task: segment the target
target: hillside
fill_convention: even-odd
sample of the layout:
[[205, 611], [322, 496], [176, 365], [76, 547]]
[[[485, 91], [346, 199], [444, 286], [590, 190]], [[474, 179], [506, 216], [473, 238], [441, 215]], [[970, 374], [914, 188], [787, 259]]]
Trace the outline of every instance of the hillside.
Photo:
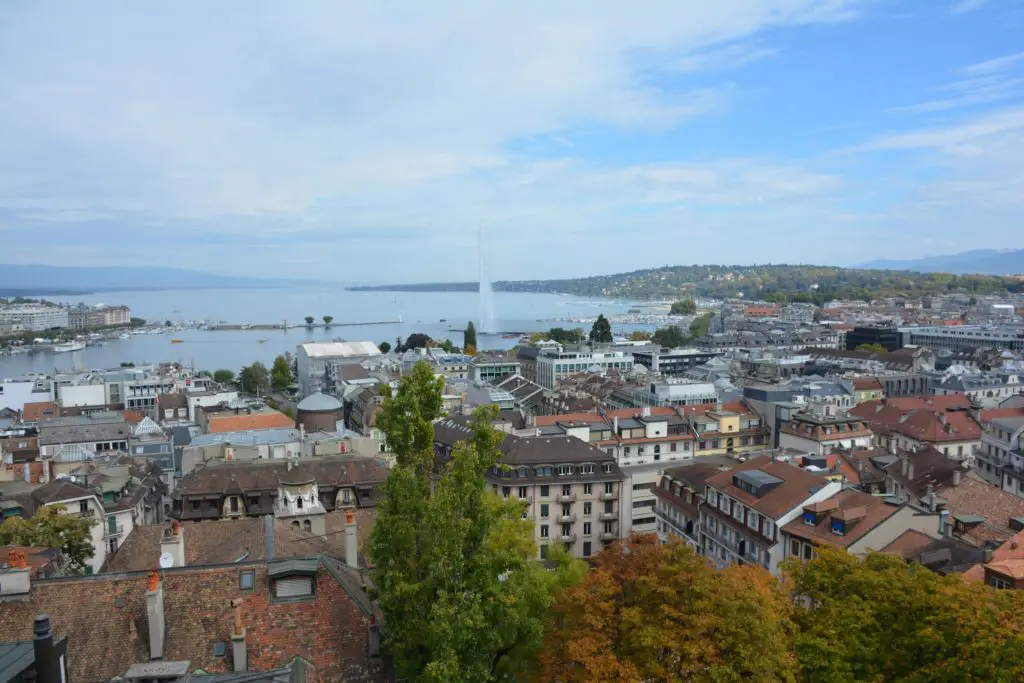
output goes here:
[[957, 274], [970, 274], [968, 273], [999, 275], [1024, 273], [1024, 249], [1016, 250], [974, 250], [960, 253], [909, 260], [880, 260], [863, 264], [863, 268], [871, 268], [923, 272], [945, 272]]

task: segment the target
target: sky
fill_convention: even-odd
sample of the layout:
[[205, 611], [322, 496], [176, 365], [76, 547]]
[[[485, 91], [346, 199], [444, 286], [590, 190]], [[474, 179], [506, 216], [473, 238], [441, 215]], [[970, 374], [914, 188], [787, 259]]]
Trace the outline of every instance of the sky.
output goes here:
[[219, 273], [372, 282], [468, 280], [476, 278], [478, 237], [483, 231], [488, 279], [560, 278], [677, 264], [803, 263], [851, 265], [879, 258], [911, 258], [983, 248], [1024, 248], [1024, 0], [758, 0], [394, 1], [156, 0], [4, 0], [0, 5], [0, 262], [106, 266], [173, 266]]

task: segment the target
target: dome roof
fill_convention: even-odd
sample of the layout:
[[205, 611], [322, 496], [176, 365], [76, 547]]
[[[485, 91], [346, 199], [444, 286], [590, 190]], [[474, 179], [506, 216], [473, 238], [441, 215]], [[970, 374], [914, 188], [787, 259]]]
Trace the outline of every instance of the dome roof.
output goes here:
[[298, 403], [296, 410], [306, 412], [321, 412], [334, 411], [342, 409], [342, 403], [334, 397], [319, 392], [315, 392]]

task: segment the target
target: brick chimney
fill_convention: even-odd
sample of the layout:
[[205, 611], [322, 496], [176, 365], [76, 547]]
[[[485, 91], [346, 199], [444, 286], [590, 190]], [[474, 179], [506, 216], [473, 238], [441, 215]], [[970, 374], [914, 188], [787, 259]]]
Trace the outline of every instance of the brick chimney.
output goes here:
[[170, 554], [173, 559], [173, 567], [181, 567], [186, 565], [185, 547], [184, 542], [183, 530], [179, 521], [173, 520], [170, 527], [165, 530], [163, 538], [161, 540], [161, 553], [166, 552]]
[[246, 629], [243, 625], [241, 610], [242, 599], [233, 601], [234, 609], [234, 625], [231, 638], [232, 646], [232, 650], [233, 672], [247, 672], [247, 664]]
[[345, 557], [347, 566], [358, 570], [358, 549], [357, 536], [356, 532], [357, 528], [352, 510], [346, 511], [345, 538]]
[[9, 551], [6, 566], [0, 570], [0, 596], [7, 598], [18, 596], [27, 596], [31, 590], [31, 572], [28, 566], [25, 552]]
[[163, 658], [164, 652], [165, 630], [166, 630], [164, 610], [163, 591], [159, 575], [156, 571], [151, 571], [147, 576], [147, 587], [146, 594], [150, 655], [150, 660], [158, 660]]

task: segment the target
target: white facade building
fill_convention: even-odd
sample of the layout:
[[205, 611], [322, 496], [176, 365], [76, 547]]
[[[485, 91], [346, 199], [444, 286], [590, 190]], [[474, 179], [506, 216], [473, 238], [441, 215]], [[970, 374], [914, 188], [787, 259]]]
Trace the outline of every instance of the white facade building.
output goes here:
[[604, 372], [613, 369], [623, 373], [632, 370], [634, 362], [632, 354], [625, 351], [616, 351], [602, 352], [553, 350], [541, 353], [536, 359], [536, 382], [547, 389], [555, 389], [560, 381], [569, 376], [586, 372]]
[[359, 363], [365, 359], [382, 355], [376, 344], [369, 341], [360, 342], [333, 342], [307, 343], [298, 345], [296, 359], [299, 389], [299, 398], [303, 398], [311, 394], [332, 387], [324, 387], [324, 380], [328, 364]]
[[42, 331], [57, 328], [67, 328], [69, 324], [69, 314], [66, 308], [36, 304], [13, 304], [0, 307], [0, 326], [6, 325], [19, 326], [26, 331]]

